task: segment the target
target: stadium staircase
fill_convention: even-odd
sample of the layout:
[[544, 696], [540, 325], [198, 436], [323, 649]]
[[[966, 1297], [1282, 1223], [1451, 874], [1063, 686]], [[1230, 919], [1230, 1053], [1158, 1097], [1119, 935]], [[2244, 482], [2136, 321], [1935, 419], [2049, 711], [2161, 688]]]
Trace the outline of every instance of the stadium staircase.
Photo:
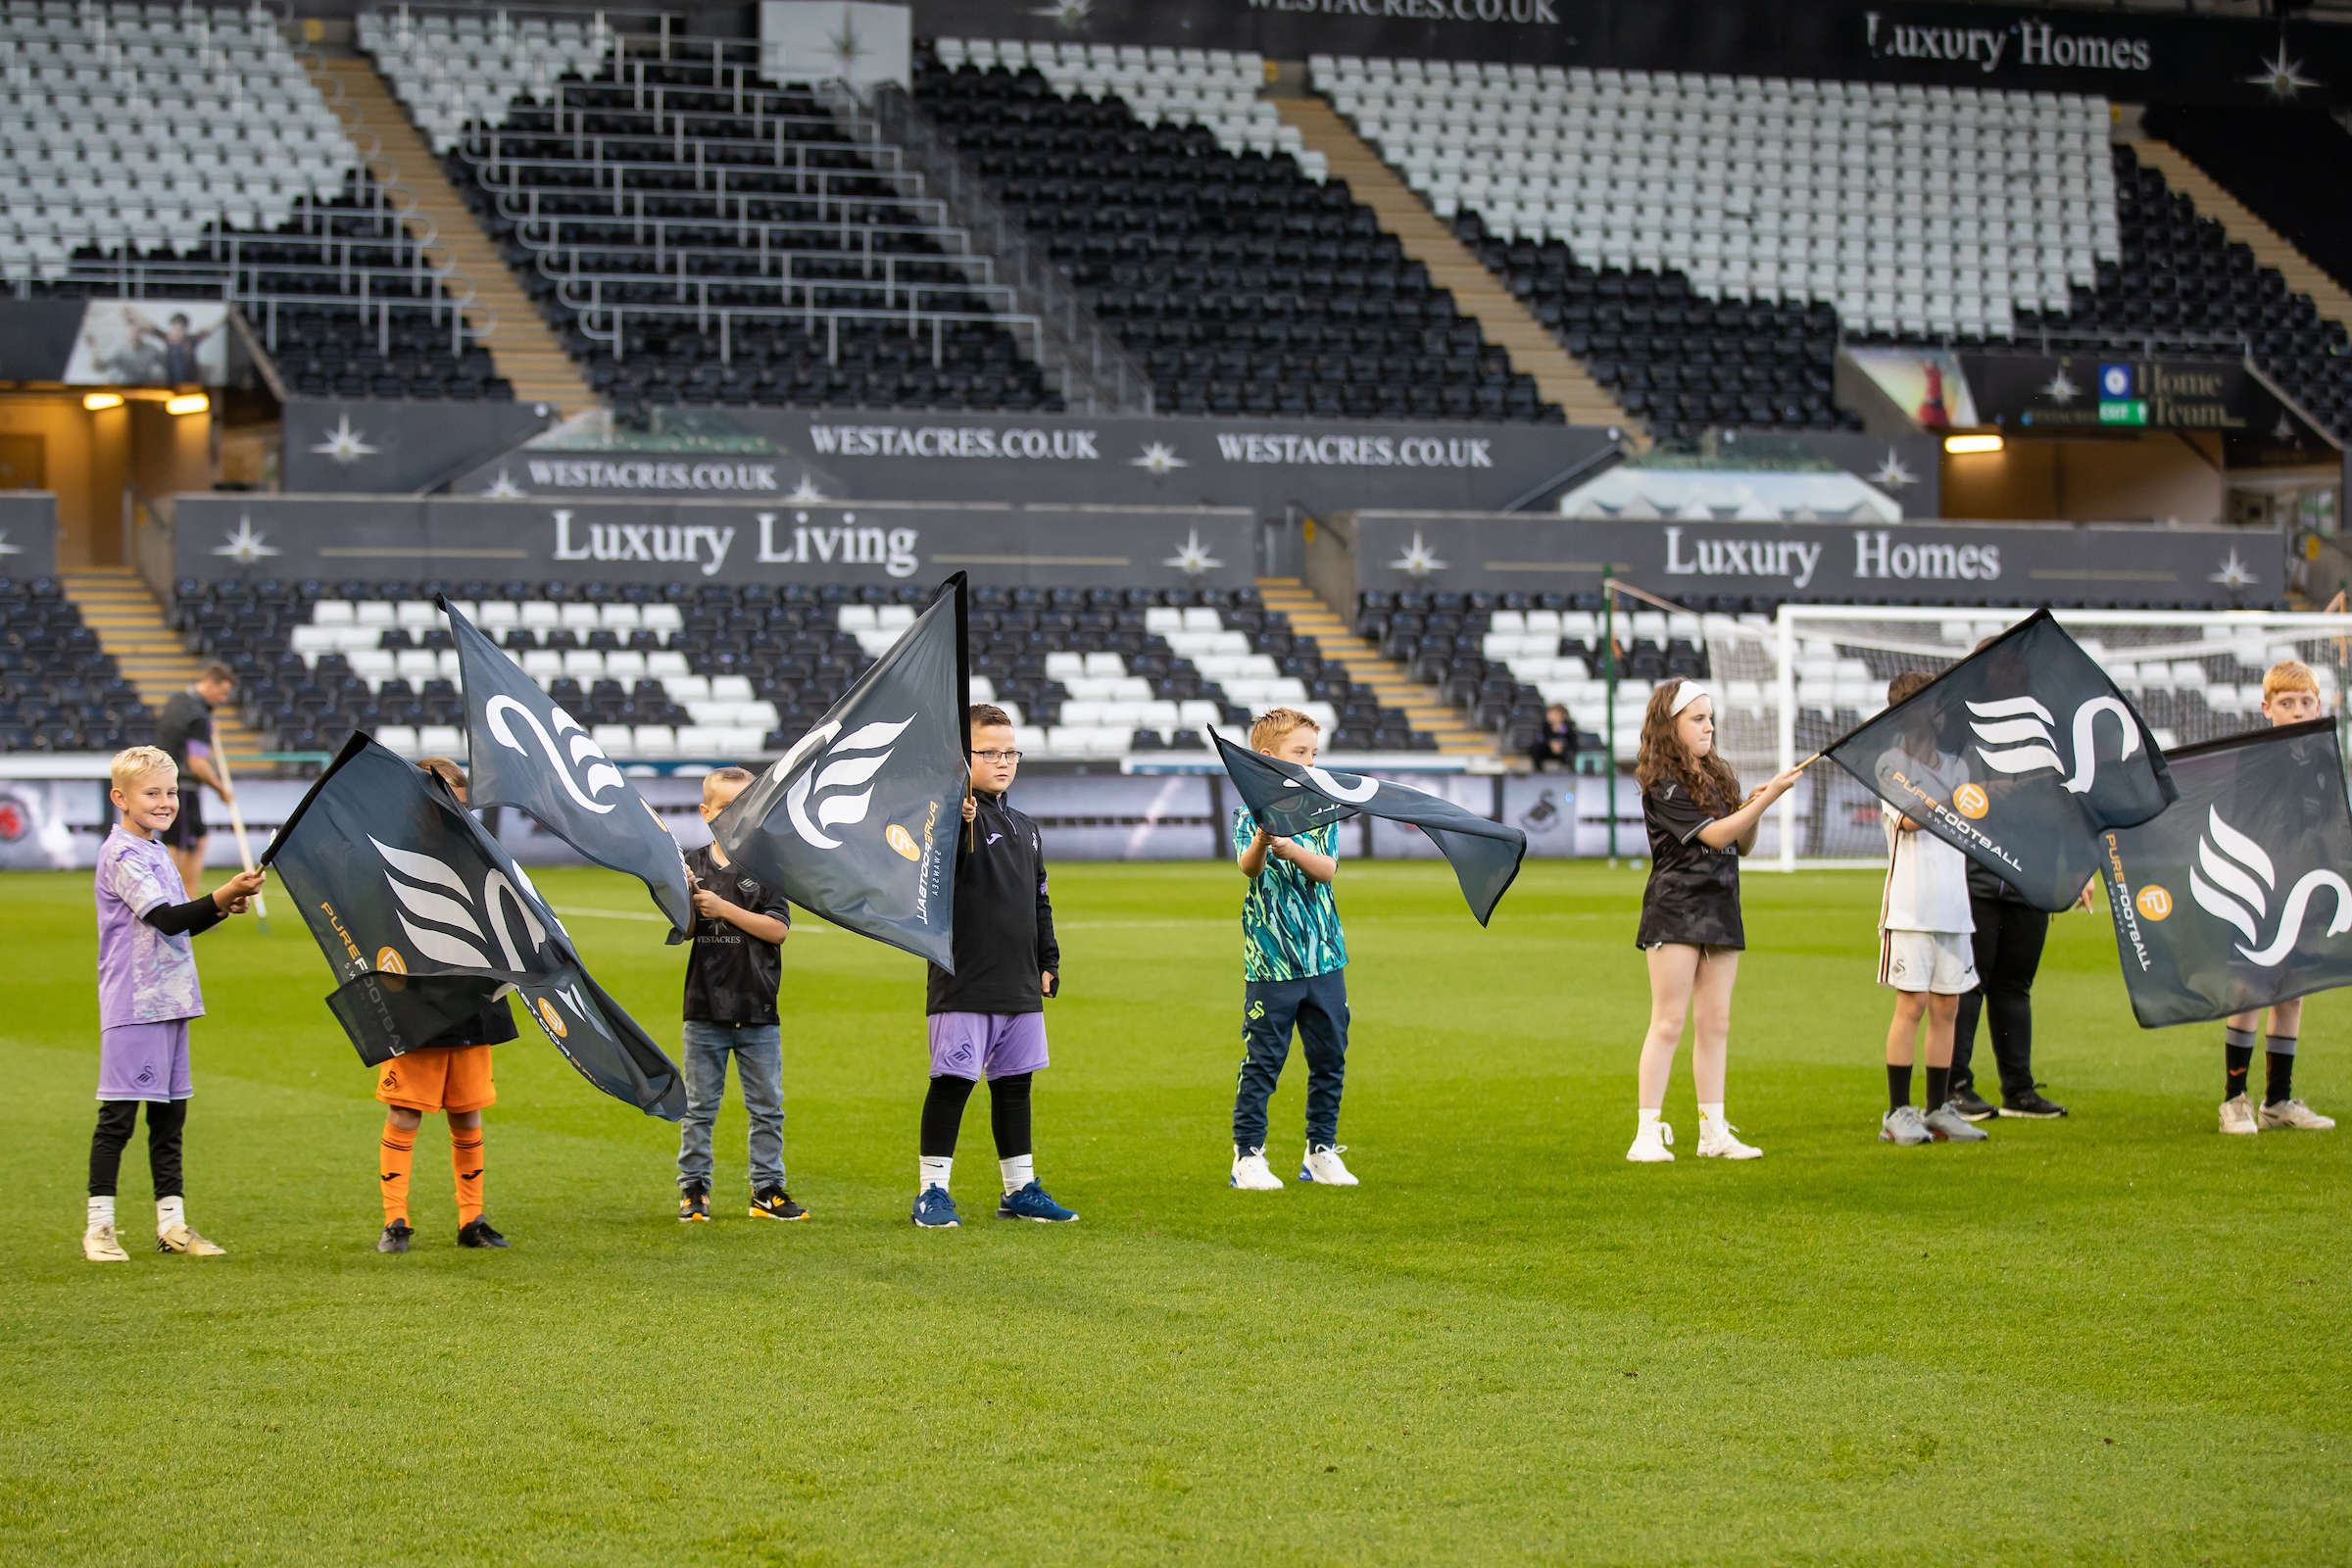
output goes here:
[[[59, 573], [66, 597], [79, 609], [84, 621], [96, 634], [102, 649], [113, 657], [122, 674], [137, 688], [142, 703], [158, 716], [168, 700], [193, 683], [206, 661], [186, 653], [181, 636], [171, 626], [151, 590], [129, 567], [100, 567]], [[229, 707], [216, 711], [216, 735], [226, 752], [233, 774], [248, 775], [269, 770], [263, 739], [247, 728]]]
[[2278, 269], [2290, 291], [2310, 295], [2322, 318], [2352, 326], [2352, 295], [2176, 148], [2161, 140], [2141, 139], [2131, 143], [2141, 164], [2162, 173], [2173, 190], [2187, 195], [2199, 213], [2220, 221], [2231, 241], [2248, 244], [2259, 267]]
[[[545, 404], [566, 416], [596, 406], [599, 401], [563, 346], [514, 277], [506, 262], [441, 170], [441, 166], [370, 62], [354, 56], [309, 62], [311, 69], [341, 85], [340, 106], [356, 115], [347, 129], [375, 179], [404, 184], [416, 198], [415, 217], [430, 220], [436, 235], [424, 255], [436, 264], [453, 263], [459, 278], [472, 287], [474, 303], [493, 314], [496, 323], [483, 339], [501, 375], [512, 383], [517, 402]], [[412, 233], [423, 228], [412, 219]]]
[[1560, 345], [1557, 339], [1531, 314], [1323, 100], [1303, 98], [1272, 99], [1284, 123], [1299, 131], [1305, 149], [1323, 154], [1331, 177], [1344, 181], [1357, 200], [1372, 210], [1384, 230], [1396, 236], [1407, 258], [1424, 264], [1433, 284], [1449, 292], [1463, 314], [1478, 321], [1486, 340], [1504, 348], [1516, 369], [1533, 375], [1542, 398], [1561, 405], [1571, 424], [1618, 426], [1638, 442], [1647, 434]]
[[1261, 577], [1255, 580], [1265, 609], [1285, 613], [1294, 632], [1312, 639], [1325, 662], [1344, 666], [1352, 685], [1371, 691], [1382, 707], [1402, 710], [1414, 730], [1435, 736], [1440, 754], [1451, 757], [1493, 757], [1496, 739], [1462, 722], [1460, 710], [1448, 705], [1440, 689], [1412, 679], [1401, 662], [1382, 658], [1373, 644], [1354, 633], [1346, 620], [1295, 577]]

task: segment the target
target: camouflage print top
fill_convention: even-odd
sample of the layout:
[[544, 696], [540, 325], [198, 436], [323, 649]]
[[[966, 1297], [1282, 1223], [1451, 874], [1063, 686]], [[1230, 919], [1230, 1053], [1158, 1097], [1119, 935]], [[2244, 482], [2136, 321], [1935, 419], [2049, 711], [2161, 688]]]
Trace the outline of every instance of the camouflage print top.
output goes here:
[[[1269, 855], [1262, 871], [1249, 882], [1243, 906], [1246, 981], [1273, 981], [1303, 979], [1341, 970], [1348, 960], [1332, 886], [1315, 881], [1297, 865]], [[1337, 858], [1338, 825], [1335, 821], [1294, 836], [1294, 842], [1310, 851]], [[1247, 808], [1239, 808], [1233, 817], [1232, 850], [1237, 857], [1249, 846], [1256, 831], [1256, 822]]]

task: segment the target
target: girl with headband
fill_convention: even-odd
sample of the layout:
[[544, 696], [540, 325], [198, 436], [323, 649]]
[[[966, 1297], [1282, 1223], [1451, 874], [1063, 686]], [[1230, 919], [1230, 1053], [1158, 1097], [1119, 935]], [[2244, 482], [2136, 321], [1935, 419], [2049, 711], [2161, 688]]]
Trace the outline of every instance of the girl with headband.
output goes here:
[[1640, 1062], [1638, 1133], [1627, 1157], [1636, 1162], [1671, 1162], [1672, 1128], [1661, 1119], [1666, 1087], [1687, 1019], [1695, 1013], [1693, 1069], [1700, 1118], [1700, 1157], [1757, 1158], [1762, 1151], [1740, 1141], [1724, 1113], [1730, 1003], [1744, 936], [1740, 901], [1739, 858], [1753, 849], [1763, 811], [1794, 784], [1803, 769], [1791, 768], [1741, 798], [1738, 778], [1716, 750], [1713, 699], [1700, 683], [1685, 679], [1662, 684], [1653, 692], [1644, 715], [1636, 767], [1650, 847], [1651, 866], [1637, 942], [1646, 954], [1653, 1008]]

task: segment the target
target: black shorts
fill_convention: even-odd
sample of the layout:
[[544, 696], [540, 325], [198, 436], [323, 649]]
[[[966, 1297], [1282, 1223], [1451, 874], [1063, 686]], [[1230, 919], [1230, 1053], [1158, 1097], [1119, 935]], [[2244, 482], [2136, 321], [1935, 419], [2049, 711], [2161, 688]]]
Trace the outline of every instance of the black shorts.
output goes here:
[[208, 832], [203, 815], [201, 801], [202, 788], [191, 777], [180, 798], [180, 811], [171, 827], [163, 833], [162, 839], [168, 848], [192, 852], [201, 845]]

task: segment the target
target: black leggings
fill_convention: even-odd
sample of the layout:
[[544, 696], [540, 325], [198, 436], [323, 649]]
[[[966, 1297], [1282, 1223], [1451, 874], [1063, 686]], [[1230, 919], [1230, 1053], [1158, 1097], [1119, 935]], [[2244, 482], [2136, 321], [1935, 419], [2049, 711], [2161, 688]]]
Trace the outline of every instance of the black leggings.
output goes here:
[[[974, 1087], [974, 1080], [949, 1075], [933, 1076], [922, 1110], [919, 1153], [926, 1157], [950, 1157], [956, 1151], [963, 1111]], [[1032, 1074], [1023, 1072], [990, 1080], [992, 1128], [1000, 1159], [1032, 1153]]]
[[1951, 1082], [1954, 1093], [1974, 1087], [1971, 1059], [1980, 1011], [1986, 1013], [2003, 1097], [2012, 1099], [2033, 1089], [2031, 991], [2044, 948], [2049, 918], [2047, 912], [2022, 904], [1972, 898], [1971, 906], [1976, 929], [1971, 944], [1981, 986], [1959, 997], [1954, 1036]]
[[188, 1102], [102, 1101], [90, 1154], [89, 1197], [116, 1197], [122, 1152], [132, 1138], [139, 1106], [146, 1103], [149, 1141], [149, 1162], [156, 1199], [182, 1197], [182, 1138]]

